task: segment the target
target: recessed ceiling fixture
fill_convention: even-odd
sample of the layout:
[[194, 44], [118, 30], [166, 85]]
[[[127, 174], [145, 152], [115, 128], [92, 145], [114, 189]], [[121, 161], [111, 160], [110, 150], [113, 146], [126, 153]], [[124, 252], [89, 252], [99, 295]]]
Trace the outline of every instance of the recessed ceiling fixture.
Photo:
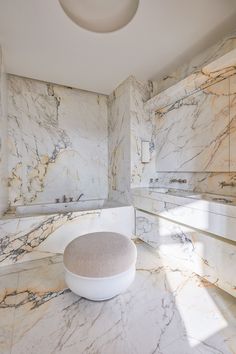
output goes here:
[[138, 8], [139, 0], [59, 0], [60, 3], [65, 13], [78, 25], [88, 30], [95, 32], [99, 32], [103, 33], [115, 31], [125, 26], [131, 21], [135, 14]]

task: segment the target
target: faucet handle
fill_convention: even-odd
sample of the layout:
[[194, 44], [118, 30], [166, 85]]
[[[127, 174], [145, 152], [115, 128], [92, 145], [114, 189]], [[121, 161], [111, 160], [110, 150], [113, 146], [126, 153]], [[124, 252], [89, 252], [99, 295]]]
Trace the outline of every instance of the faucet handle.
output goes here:
[[222, 189], [225, 185], [225, 182], [223, 181], [221, 182], [219, 182], [219, 185]]

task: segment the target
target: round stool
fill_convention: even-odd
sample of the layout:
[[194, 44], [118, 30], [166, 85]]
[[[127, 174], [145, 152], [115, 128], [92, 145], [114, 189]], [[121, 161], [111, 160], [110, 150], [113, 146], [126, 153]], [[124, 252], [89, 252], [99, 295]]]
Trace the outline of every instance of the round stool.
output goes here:
[[68, 244], [65, 250], [64, 255], [65, 280], [69, 288], [75, 293], [90, 300], [99, 301], [105, 300], [113, 297], [125, 291], [135, 278], [135, 267], [137, 255], [136, 247], [132, 241], [123, 235], [117, 233], [107, 232], [97, 232], [88, 234], [78, 237]]

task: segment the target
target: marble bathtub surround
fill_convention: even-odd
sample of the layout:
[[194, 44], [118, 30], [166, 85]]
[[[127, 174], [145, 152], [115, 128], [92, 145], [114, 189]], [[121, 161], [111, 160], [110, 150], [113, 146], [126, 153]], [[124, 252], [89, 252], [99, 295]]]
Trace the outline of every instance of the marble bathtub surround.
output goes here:
[[104, 206], [96, 210], [78, 211], [67, 213], [48, 214], [44, 215], [20, 216], [10, 215], [0, 220], [0, 266], [4, 266], [41, 258], [47, 257], [51, 254], [59, 253], [63, 253], [67, 244], [75, 238], [81, 235], [93, 232], [104, 231], [115, 231], [131, 238], [134, 233], [134, 211], [132, 206], [113, 206], [108, 207]]
[[85, 194], [86, 199], [99, 198], [106, 199], [108, 192], [108, 182], [107, 178], [108, 162], [107, 101], [106, 96], [29, 79], [8, 75], [8, 124], [9, 146], [8, 156], [9, 164], [9, 176], [8, 180], [10, 205], [15, 205], [35, 203], [44, 203], [55, 202], [56, 198], [65, 195], [76, 199], [81, 192]]
[[7, 166], [8, 160], [7, 162], [8, 157], [7, 150], [7, 110], [6, 97], [7, 93], [6, 80], [6, 75], [4, 71], [3, 54], [0, 45], [0, 217], [4, 213], [8, 206], [8, 190], [7, 183], [8, 171]]
[[178, 354], [217, 353], [232, 354], [236, 351], [235, 340], [235, 299], [190, 271], [174, 266], [167, 258], [158, 256], [149, 246], [139, 242], [137, 246], [138, 251], [137, 272], [135, 280], [128, 291], [109, 301], [94, 303], [76, 296], [67, 289], [64, 282], [62, 259], [56, 256], [44, 260], [27, 262], [11, 268], [7, 267], [0, 269], [0, 351], [4, 354], [22, 354], [29, 353], [40, 354], [44, 352], [68, 354], [80, 353], [127, 354], [135, 353], [140, 354], [149, 353]]

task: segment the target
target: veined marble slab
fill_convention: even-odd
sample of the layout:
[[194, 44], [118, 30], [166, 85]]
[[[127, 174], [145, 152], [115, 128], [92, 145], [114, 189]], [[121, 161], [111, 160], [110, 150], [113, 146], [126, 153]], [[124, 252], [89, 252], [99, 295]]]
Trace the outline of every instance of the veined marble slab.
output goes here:
[[[192, 191], [196, 193], [209, 193], [216, 194], [224, 196], [236, 197], [236, 173], [234, 172], [227, 173], [221, 172], [191, 172], [158, 172], [149, 175], [153, 176], [154, 183], [150, 184], [145, 184], [155, 187], [159, 187], [172, 188], [180, 190]], [[183, 180], [186, 183], [182, 183]], [[154, 181], [157, 179], [157, 182]]]
[[[212, 78], [217, 77], [221, 75], [221, 68], [226, 68], [226, 72], [228, 71], [226, 67], [230, 68], [233, 63], [233, 66], [235, 62], [221, 63], [221, 58], [229, 58], [235, 59], [235, 56], [231, 56], [230, 52], [234, 53], [236, 46], [236, 31], [226, 36], [220, 41], [203, 52], [196, 56], [195, 56], [189, 61], [177, 68], [175, 71], [167, 73], [164, 77], [156, 81], [153, 81], [153, 90], [152, 95], [153, 97], [157, 96], [160, 92], [167, 91], [168, 88], [172, 87], [180, 82], [184, 82], [184, 79], [191, 76], [198, 78], [203, 78], [203, 83], [206, 82]], [[203, 70], [203, 68], [210, 68], [207, 70]], [[198, 83], [201, 84], [201, 81]]]
[[16, 217], [0, 220], [0, 266], [8, 265], [29, 260], [47, 257], [51, 254], [60, 253], [62, 254], [67, 244], [75, 238], [84, 234], [101, 231], [108, 231], [121, 233], [131, 238], [134, 233], [134, 211], [132, 206], [126, 206], [122, 207], [117, 207], [87, 211], [41, 215], [37, 216], [36, 215], [25, 217]]
[[[229, 81], [230, 89], [230, 171], [236, 171], [236, 75], [235, 75], [231, 77], [230, 77]], [[234, 189], [236, 189], [236, 181], [235, 179], [233, 186], [234, 184]]]
[[[155, 156], [154, 139], [153, 134], [155, 130], [155, 119], [144, 110], [144, 103], [150, 95], [150, 89], [147, 83], [141, 85], [138, 81], [133, 78], [131, 83], [130, 98], [130, 127], [131, 141], [130, 145], [131, 155], [131, 188], [139, 187], [148, 185], [150, 177], [153, 175], [153, 171], [155, 171]], [[150, 160], [147, 164], [142, 162], [142, 141], [148, 141], [150, 146]]]
[[108, 105], [108, 140], [109, 162], [108, 168], [109, 184], [109, 199], [116, 200], [122, 202], [130, 202], [130, 119], [129, 115], [130, 109], [130, 82], [131, 78], [129, 78], [124, 82], [109, 96]]
[[155, 147], [156, 151], [156, 171], [166, 171], [209, 172], [230, 172], [229, 160], [230, 148], [230, 128], [229, 123], [230, 119], [229, 100], [229, 78], [210, 86], [203, 90], [174, 103], [174, 104], [159, 110], [156, 115]]
[[153, 247], [158, 249], [160, 256], [172, 257], [176, 267], [183, 266], [199, 275], [232, 295], [236, 298], [236, 280], [235, 276], [236, 254], [236, 244], [219, 239], [212, 236], [178, 224], [148, 213], [136, 210], [136, 236], [149, 244]]
[[164, 193], [156, 190], [151, 190], [147, 188], [137, 188], [132, 191], [133, 201], [134, 207], [165, 218], [171, 221], [174, 221], [196, 229], [216, 235], [235, 242], [236, 238], [235, 230], [236, 228], [236, 219], [235, 214], [236, 210], [236, 206], [230, 206], [220, 203], [215, 203], [210, 201], [181, 196], [169, 193], [165, 189]]
[[8, 75], [8, 123], [9, 145], [9, 193], [11, 205], [19, 205], [33, 203], [54, 203], [56, 198], [61, 198], [65, 195], [76, 200], [82, 191], [86, 199], [99, 198], [106, 199], [108, 192], [108, 178], [107, 174], [108, 166], [107, 98], [106, 96], [24, 78]]
[[7, 149], [7, 101], [6, 97], [7, 95], [6, 79], [6, 75], [4, 71], [4, 67], [2, 51], [0, 45], [0, 217], [6, 210], [8, 206], [8, 189], [7, 182], [8, 170], [7, 166], [8, 162]]
[[100, 302], [94, 302], [83, 299], [71, 293], [65, 286], [62, 263], [57, 259], [43, 260], [29, 263], [28, 270], [22, 263], [23, 269], [18, 268], [17, 273], [7, 274], [7, 282], [3, 272], [0, 278], [0, 331], [1, 335], [0, 350], [2, 354], [51, 353], [72, 354], [77, 353], [90, 354], [94, 353], [111, 354], [147, 354], [151, 353], [174, 354], [197, 354], [201, 353], [216, 354], [220, 353], [233, 354], [236, 349], [235, 335], [236, 317], [235, 299], [208, 282], [188, 271], [175, 267], [159, 256], [147, 245], [137, 243], [138, 254], [136, 279], [129, 289], [124, 293], [108, 301]]

